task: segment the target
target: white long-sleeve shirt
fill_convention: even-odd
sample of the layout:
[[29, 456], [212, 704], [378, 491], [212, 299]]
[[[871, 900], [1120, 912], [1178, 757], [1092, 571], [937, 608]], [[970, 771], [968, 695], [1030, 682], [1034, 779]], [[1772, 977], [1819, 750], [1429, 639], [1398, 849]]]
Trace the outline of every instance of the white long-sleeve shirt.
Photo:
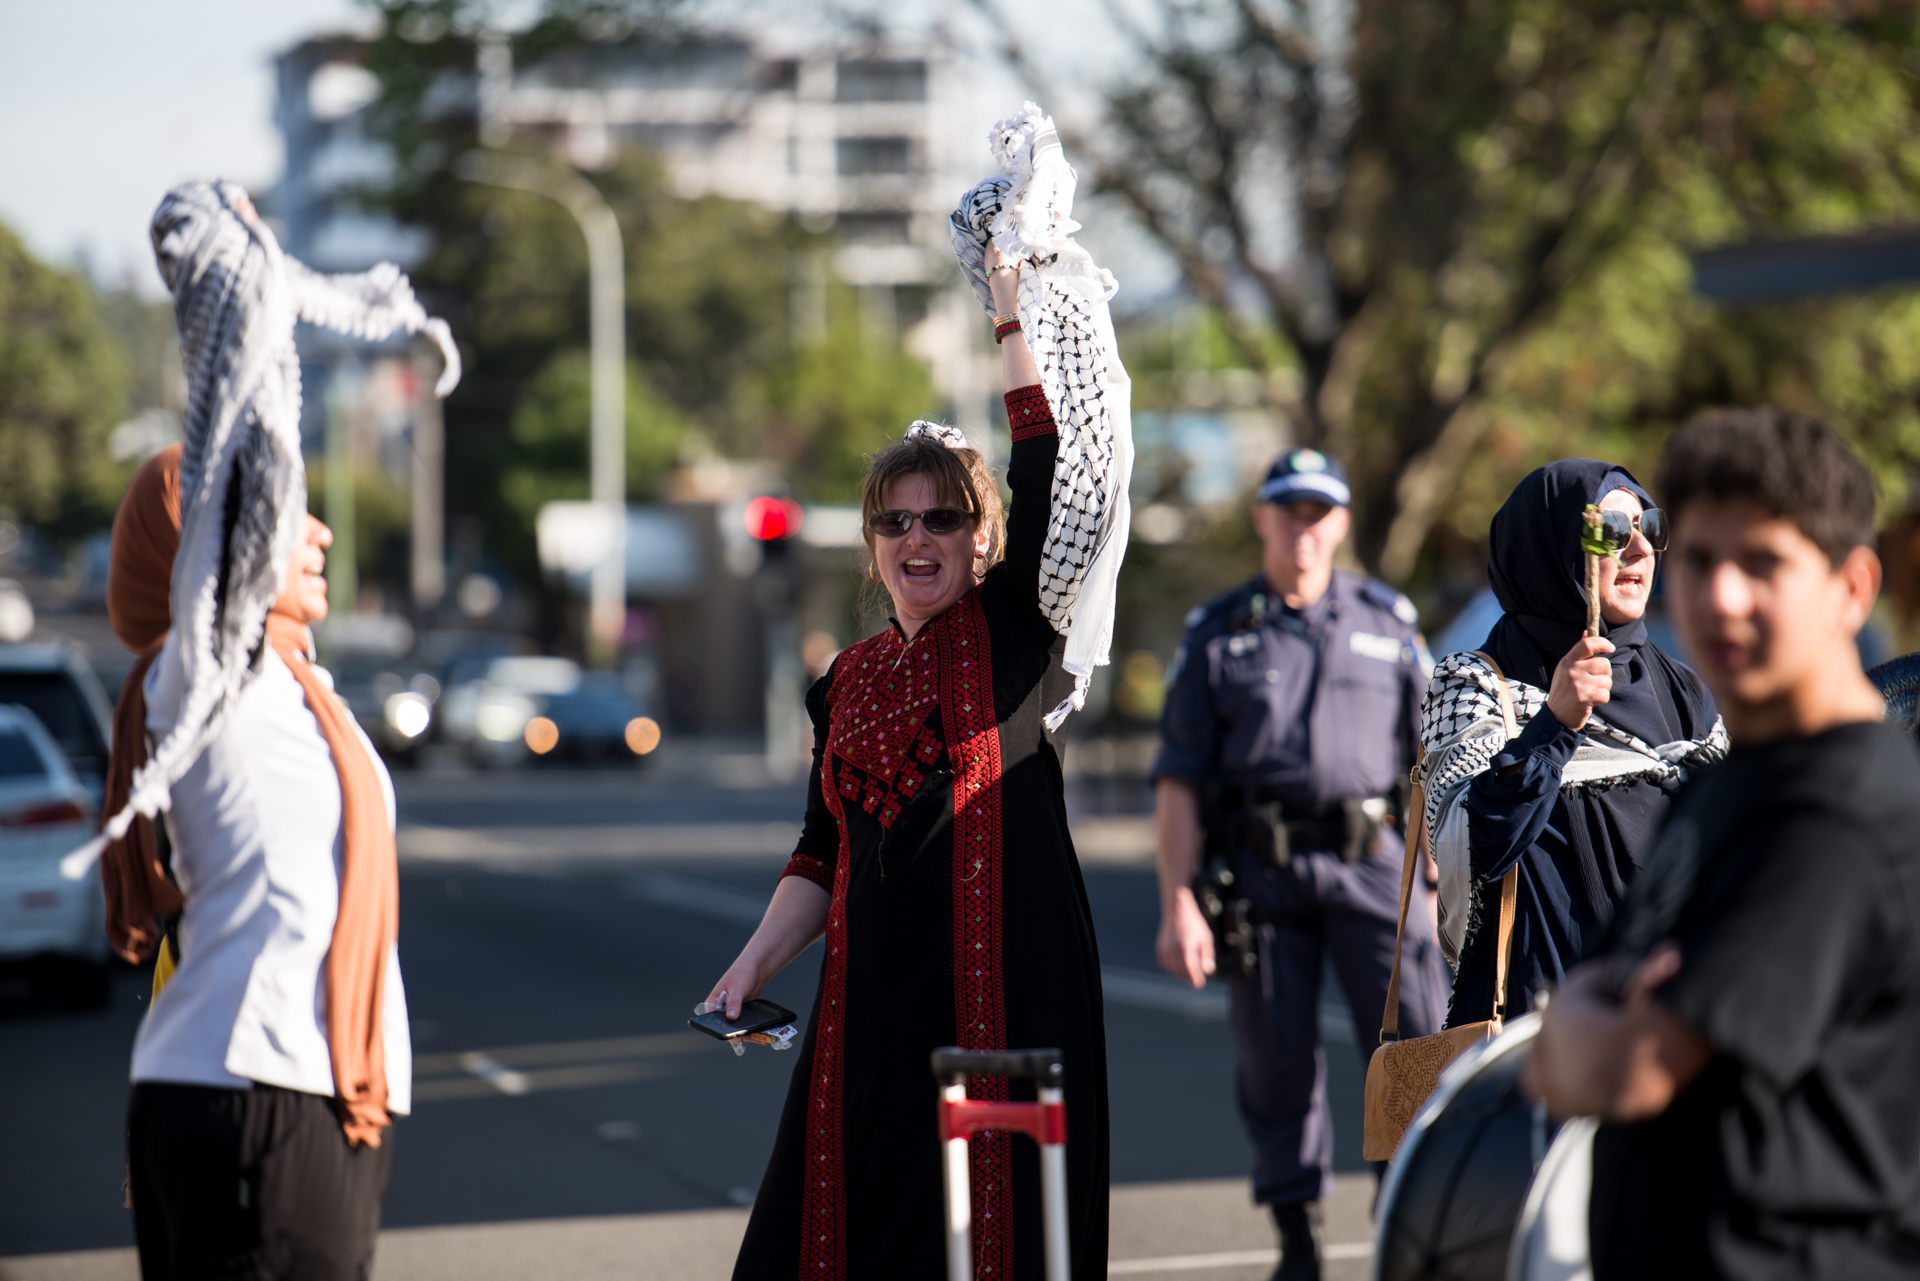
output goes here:
[[[247, 1089], [254, 1082], [325, 1096], [335, 1093], [327, 1036], [324, 967], [338, 910], [342, 798], [330, 750], [297, 679], [269, 645], [259, 674], [246, 685], [226, 726], [173, 788], [168, 822], [174, 872], [186, 901], [179, 927], [180, 964], [147, 1013], [135, 1039], [131, 1079]], [[388, 960], [382, 1015], [390, 1112], [406, 1115], [411, 1103], [411, 1048], [397, 945]], [[185, 693], [177, 635], [170, 633], [146, 680], [147, 728], [156, 742], [173, 726]], [[359, 734], [381, 781], [390, 824], [396, 814], [391, 779], [370, 743]]]

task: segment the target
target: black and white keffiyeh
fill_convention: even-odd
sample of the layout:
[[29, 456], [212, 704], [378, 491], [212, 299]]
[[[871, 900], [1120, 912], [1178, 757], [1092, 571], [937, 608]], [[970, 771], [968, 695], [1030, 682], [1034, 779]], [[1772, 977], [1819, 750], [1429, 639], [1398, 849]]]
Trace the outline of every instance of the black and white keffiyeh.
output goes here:
[[[1421, 709], [1425, 817], [1439, 874], [1440, 942], [1449, 964], [1456, 964], [1475, 913], [1466, 796], [1468, 786], [1508, 744], [1500, 708], [1499, 677], [1485, 660], [1472, 653], [1454, 653], [1441, 660], [1430, 679]], [[1591, 716], [1574, 755], [1562, 772], [1561, 791], [1595, 791], [1644, 782], [1670, 794], [1694, 771], [1722, 758], [1728, 750], [1727, 730], [1717, 716], [1705, 738], [1653, 745], [1607, 722], [1602, 707]], [[1522, 727], [1546, 707], [1546, 691], [1528, 683], [1508, 680], [1517, 725]]]
[[956, 450], [972, 447], [964, 433], [957, 427], [925, 420], [916, 420], [906, 430], [903, 439], [907, 441], [929, 440], [939, 444], [950, 450]]
[[101, 837], [62, 862], [68, 876], [81, 876], [109, 840], [123, 835], [136, 813], [149, 817], [167, 806], [171, 787], [223, 727], [242, 689], [257, 669], [267, 613], [284, 588], [289, 561], [302, 532], [308, 499], [300, 444], [301, 388], [293, 330], [298, 320], [376, 342], [402, 330], [434, 339], [446, 363], [435, 392], [445, 397], [460, 380], [459, 355], [444, 321], [427, 316], [398, 267], [384, 263], [363, 274], [323, 276], [284, 254], [241, 187], [230, 182], [194, 182], [171, 189], [153, 215], [150, 232], [160, 272], [173, 298], [188, 389], [180, 473], [181, 536], [171, 583], [172, 619], [185, 668], [185, 696], [177, 724], [135, 775], [128, 805], [108, 820]]
[[1109, 661], [1118, 574], [1130, 531], [1128, 490], [1133, 462], [1130, 416], [1130, 380], [1119, 358], [1108, 304], [1118, 285], [1071, 237], [1081, 226], [1070, 217], [1076, 182], [1051, 119], [1029, 101], [1018, 116], [996, 123], [988, 137], [1001, 171], [964, 195], [951, 219], [953, 245], [963, 270], [989, 315], [995, 313], [985, 265], [989, 239], [1008, 257], [1022, 260], [1017, 312], [1059, 434], [1051, 510], [1038, 587], [1043, 612], [1067, 640], [1063, 665], [1076, 679], [1073, 696], [1047, 714], [1046, 725], [1053, 731], [1084, 701], [1093, 668]]

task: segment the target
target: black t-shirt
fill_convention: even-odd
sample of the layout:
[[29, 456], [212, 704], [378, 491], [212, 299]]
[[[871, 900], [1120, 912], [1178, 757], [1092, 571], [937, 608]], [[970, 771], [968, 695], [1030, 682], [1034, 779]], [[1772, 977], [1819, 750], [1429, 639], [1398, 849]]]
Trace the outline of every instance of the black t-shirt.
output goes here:
[[1737, 750], [1682, 791], [1616, 928], [1617, 978], [1662, 937], [1679, 945], [1683, 968], [1656, 995], [1717, 1051], [1709, 1065], [1659, 1117], [1638, 1124], [1602, 1127], [1595, 1141], [1590, 1235], [1595, 1278], [1920, 1278], [1920, 858], [1920, 758], [1907, 735], [1879, 724], [1854, 724], [1806, 738]]

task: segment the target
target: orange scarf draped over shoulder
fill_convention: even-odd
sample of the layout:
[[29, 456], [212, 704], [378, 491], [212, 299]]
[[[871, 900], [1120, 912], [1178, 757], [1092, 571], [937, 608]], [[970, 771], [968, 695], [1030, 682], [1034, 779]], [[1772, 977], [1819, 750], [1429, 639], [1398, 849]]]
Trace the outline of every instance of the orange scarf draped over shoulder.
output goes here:
[[350, 1141], [378, 1147], [389, 1116], [382, 1017], [388, 961], [397, 938], [398, 892], [396, 849], [379, 775], [346, 707], [314, 670], [309, 656], [310, 634], [305, 624], [276, 611], [266, 616], [267, 640], [301, 685], [333, 759], [341, 787], [343, 850], [338, 912], [326, 963], [327, 1027], [331, 1060], [343, 1127]]

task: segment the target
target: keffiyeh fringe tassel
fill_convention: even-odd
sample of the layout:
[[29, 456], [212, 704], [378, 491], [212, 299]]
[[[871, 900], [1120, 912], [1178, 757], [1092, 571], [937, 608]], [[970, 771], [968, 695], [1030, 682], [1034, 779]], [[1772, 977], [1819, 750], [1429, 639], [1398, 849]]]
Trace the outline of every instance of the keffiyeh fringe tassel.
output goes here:
[[1130, 380], [1120, 360], [1108, 305], [1118, 285], [1071, 237], [1081, 226], [1070, 217], [1076, 180], [1051, 119], [1029, 101], [1018, 116], [998, 122], [989, 133], [990, 148], [1002, 171], [965, 194], [950, 221], [955, 254], [987, 313], [994, 314], [985, 261], [989, 240], [1010, 258], [1022, 259], [1017, 311], [1059, 434], [1051, 509], [1038, 587], [1042, 610], [1067, 640], [1062, 666], [1075, 677], [1074, 693], [1045, 716], [1048, 731], [1056, 731], [1072, 711], [1083, 707], [1093, 668], [1109, 663], [1118, 577], [1130, 530], [1129, 486], [1134, 455], [1130, 421]]
[[438, 344], [446, 364], [435, 393], [448, 395], [461, 377], [458, 353], [445, 322], [426, 315], [404, 274], [388, 263], [360, 275], [320, 275], [285, 255], [238, 185], [197, 181], [170, 190], [155, 212], [150, 230], [159, 269], [173, 297], [188, 388], [180, 478], [181, 538], [172, 573], [171, 610], [185, 668], [186, 692], [177, 723], [134, 777], [128, 805], [108, 819], [99, 838], [64, 858], [61, 869], [71, 879], [82, 877], [110, 841], [124, 835], [136, 813], [150, 817], [167, 807], [171, 787], [223, 727], [261, 652], [266, 616], [282, 590], [292, 552], [300, 539], [308, 503], [300, 443], [301, 388], [293, 329], [298, 319], [366, 340], [381, 341], [400, 331], [425, 334]]

